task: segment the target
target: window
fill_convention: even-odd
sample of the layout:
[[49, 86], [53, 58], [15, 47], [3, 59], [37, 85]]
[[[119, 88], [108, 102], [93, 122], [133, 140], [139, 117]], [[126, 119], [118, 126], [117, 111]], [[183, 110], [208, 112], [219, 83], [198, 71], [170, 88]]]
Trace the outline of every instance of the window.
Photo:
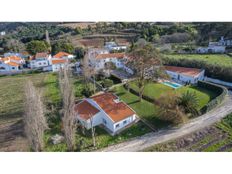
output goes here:
[[123, 121], [123, 122], [124, 126], [127, 122], [127, 120]]
[[46, 62], [44, 62], [44, 65], [46, 65]]
[[12, 67], [12, 69], [15, 69], [15, 67]]
[[119, 128], [119, 124], [118, 125], [117, 123], [116, 128]]
[[103, 117], [103, 122], [106, 126], [107, 122]]
[[41, 63], [38, 64], [41, 65]]

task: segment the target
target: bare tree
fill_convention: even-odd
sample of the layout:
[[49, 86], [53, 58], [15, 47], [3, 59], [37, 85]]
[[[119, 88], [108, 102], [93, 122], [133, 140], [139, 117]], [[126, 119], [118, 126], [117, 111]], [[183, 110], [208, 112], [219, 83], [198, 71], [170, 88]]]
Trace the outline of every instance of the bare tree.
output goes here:
[[133, 48], [128, 54], [129, 59], [128, 60], [127, 64], [133, 69], [136, 77], [136, 85], [138, 86], [139, 90], [139, 98], [141, 102], [142, 97], [146, 84], [153, 80], [161, 75], [162, 70], [161, 65], [162, 65], [159, 53], [158, 52], [151, 44], [147, 44], [145, 40], [139, 40]]
[[89, 88], [88, 83], [89, 85], [89, 79], [93, 78], [93, 89], [95, 94], [96, 90], [96, 83], [95, 81], [96, 77], [95, 77], [97, 73], [93, 64], [90, 63], [89, 54], [86, 54], [84, 57], [82, 64], [83, 62], [83, 76], [84, 74], [86, 88]]
[[67, 146], [69, 151], [74, 151], [75, 149], [75, 140], [76, 126], [75, 113], [74, 109], [75, 103], [75, 99], [72, 84], [69, 77], [70, 73], [70, 71], [65, 67], [62, 74], [60, 71], [59, 76], [59, 83], [61, 91], [63, 102], [63, 117], [62, 119], [64, 134]]
[[27, 81], [25, 87], [25, 92], [26, 96], [24, 97], [26, 98], [25, 105], [25, 113], [24, 115], [25, 131], [31, 147], [33, 151], [42, 151], [44, 147], [44, 143], [43, 139], [44, 135], [44, 131], [48, 128], [45, 116], [44, 115], [44, 109], [40, 93], [36, 90], [32, 82], [31, 81]]

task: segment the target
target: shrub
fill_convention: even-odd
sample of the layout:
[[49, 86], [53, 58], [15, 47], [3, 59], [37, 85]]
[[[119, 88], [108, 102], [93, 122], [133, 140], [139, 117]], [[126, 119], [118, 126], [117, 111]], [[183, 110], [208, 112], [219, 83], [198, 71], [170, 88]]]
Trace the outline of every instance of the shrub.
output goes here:
[[113, 85], [113, 81], [109, 79], [104, 79], [102, 83], [103, 87], [108, 88], [112, 86]]

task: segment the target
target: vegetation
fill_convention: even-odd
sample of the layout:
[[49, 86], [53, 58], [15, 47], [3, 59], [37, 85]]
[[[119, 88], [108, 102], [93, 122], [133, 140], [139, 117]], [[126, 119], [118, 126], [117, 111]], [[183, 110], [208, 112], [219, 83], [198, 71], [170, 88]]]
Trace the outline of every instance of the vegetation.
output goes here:
[[176, 140], [161, 144], [158, 144], [147, 149], [144, 150], [147, 151], [167, 151], [171, 152], [176, 151], [187, 151], [214, 152], [222, 152], [220, 151], [231, 152], [232, 150], [232, 143], [231, 145], [232, 137], [232, 127], [231, 122], [232, 118], [232, 114], [230, 114], [221, 121], [208, 128], [205, 128], [194, 133], [187, 135], [186, 136]]
[[69, 42], [61, 40], [59, 40], [52, 44], [52, 53], [55, 54], [59, 52], [66, 52], [72, 54], [74, 53], [74, 49], [73, 45]]
[[[172, 88], [160, 83], [156, 83], [152, 82], [146, 85], [144, 91], [144, 95], [154, 99], [158, 99], [162, 94], [165, 94], [171, 92], [175, 93], [180, 94], [186, 93], [188, 91], [192, 93], [195, 93], [199, 101], [197, 109], [199, 110], [203, 107], [210, 101], [215, 98], [218, 94], [219, 93], [216, 93], [212, 90], [209, 89], [209, 90], [202, 87], [192, 86], [183, 86], [175, 90]], [[137, 85], [136, 87], [135, 82], [131, 82], [130, 85], [130, 87], [136, 91], [138, 90]]]
[[30, 42], [26, 45], [27, 52], [28, 51], [30, 54], [35, 55], [36, 53], [43, 52], [48, 52], [50, 47], [48, 43], [44, 41], [35, 40]]
[[132, 49], [129, 53], [128, 56], [132, 58], [130, 59], [129, 60], [128, 65], [134, 70], [136, 78], [136, 83], [135, 83], [139, 90], [138, 89], [140, 101], [142, 100], [142, 96], [144, 92], [145, 85], [155, 78], [157, 79], [161, 74], [160, 71], [160, 67], [158, 71], [157, 65], [159, 67], [161, 66], [161, 62], [158, 51], [151, 45], [147, 43], [143, 40], [139, 40]]

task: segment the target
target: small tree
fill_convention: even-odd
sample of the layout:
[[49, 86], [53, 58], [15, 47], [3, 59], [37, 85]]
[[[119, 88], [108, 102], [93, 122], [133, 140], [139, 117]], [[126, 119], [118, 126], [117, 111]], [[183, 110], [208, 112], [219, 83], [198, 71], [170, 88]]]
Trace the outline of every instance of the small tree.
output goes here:
[[178, 105], [183, 108], [186, 114], [190, 113], [190, 114], [194, 115], [192, 116], [198, 115], [198, 109], [197, 109], [199, 105], [199, 101], [197, 97], [196, 93], [195, 93], [188, 91], [184, 93], [179, 97], [178, 98]]
[[181, 107], [178, 106], [178, 96], [175, 95], [177, 94], [171, 93], [167, 93], [169, 94], [162, 95], [156, 100], [155, 101], [155, 106], [158, 106], [158, 114], [160, 119], [166, 121], [168, 121], [176, 125], [179, 124], [186, 122], [187, 118], [184, 112]]
[[73, 89], [72, 84], [70, 81], [69, 75], [70, 73], [66, 66], [61, 74], [59, 74], [59, 80], [60, 88], [62, 96], [63, 102], [63, 117], [62, 119], [64, 134], [67, 146], [69, 151], [74, 151], [75, 147], [75, 141], [76, 129], [75, 110], [74, 112], [75, 100], [74, 93]]
[[26, 47], [27, 51], [31, 54], [36, 54], [38, 52], [45, 52], [49, 51], [50, 46], [47, 42], [43, 41], [34, 40], [30, 42], [26, 45]]
[[33, 151], [42, 151], [44, 147], [44, 140], [43, 142], [44, 135], [44, 131], [48, 128], [46, 120], [44, 114], [44, 107], [42, 101], [41, 96], [37, 90], [35, 88], [32, 82], [31, 81], [27, 81], [25, 87], [25, 99], [26, 97], [25, 106], [25, 112], [24, 117], [25, 131], [31, 147]]

